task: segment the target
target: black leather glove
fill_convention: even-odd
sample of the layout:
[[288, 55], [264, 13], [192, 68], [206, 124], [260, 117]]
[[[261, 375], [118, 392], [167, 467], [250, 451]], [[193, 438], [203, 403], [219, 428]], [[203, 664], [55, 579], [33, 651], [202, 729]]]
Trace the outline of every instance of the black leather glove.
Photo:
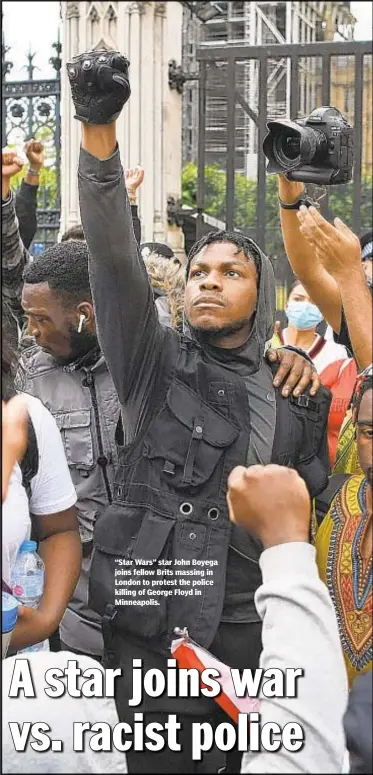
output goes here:
[[117, 51], [93, 50], [72, 58], [72, 62], [67, 64], [67, 72], [71, 87], [71, 91], [76, 113], [74, 118], [89, 124], [109, 124], [116, 120], [130, 95], [130, 88], [128, 76], [129, 61]]

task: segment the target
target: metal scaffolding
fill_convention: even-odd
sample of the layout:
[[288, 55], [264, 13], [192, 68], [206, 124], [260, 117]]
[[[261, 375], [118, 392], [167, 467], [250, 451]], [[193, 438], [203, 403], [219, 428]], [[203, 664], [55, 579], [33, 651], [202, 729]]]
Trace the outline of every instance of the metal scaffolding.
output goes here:
[[[352, 40], [355, 21], [349, 10], [350, 3], [334, 2], [244, 2], [218, 2], [224, 12], [202, 25], [186, 8], [184, 18], [183, 69], [188, 72], [196, 70], [196, 47], [205, 48], [220, 46], [232, 46], [279, 45], [279, 53], [268, 61], [267, 76], [267, 117], [291, 116], [291, 65], [289, 57], [281, 56], [281, 46], [292, 44], [304, 44], [333, 39], [336, 32], [346, 40]], [[250, 110], [257, 115], [259, 100], [259, 77], [258, 62], [253, 59], [241, 62], [236, 75], [237, 87], [244, 96], [246, 110], [237, 111], [236, 169], [250, 176], [254, 174], [257, 162], [257, 132], [255, 121], [250, 118]], [[207, 163], [222, 163], [226, 154], [225, 128], [227, 123], [227, 96], [218, 83], [224, 81], [224, 73], [217, 68], [215, 74], [210, 73], [210, 82], [206, 97], [207, 126], [206, 141]], [[196, 161], [198, 150], [198, 91], [197, 84], [190, 83], [184, 93], [183, 118], [183, 162]], [[317, 103], [322, 63], [315, 58], [304, 58], [299, 59], [299, 82], [298, 117], [309, 114]]]

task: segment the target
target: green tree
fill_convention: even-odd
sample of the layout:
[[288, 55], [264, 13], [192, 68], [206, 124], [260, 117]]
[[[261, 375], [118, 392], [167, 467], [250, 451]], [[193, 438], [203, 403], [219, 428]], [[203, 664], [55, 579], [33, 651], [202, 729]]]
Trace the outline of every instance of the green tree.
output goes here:
[[[250, 179], [243, 174], [236, 172], [235, 179], [234, 223], [236, 229], [241, 229], [254, 237], [255, 232], [256, 216], [257, 186], [256, 180]], [[269, 175], [266, 182], [266, 203], [265, 208], [266, 250], [269, 255], [276, 256], [284, 255], [284, 251], [280, 225], [276, 176]], [[205, 166], [205, 212], [223, 222], [225, 221], [226, 190], [226, 173], [218, 164]], [[353, 202], [354, 185], [351, 183], [346, 185], [336, 186], [330, 190], [329, 199], [329, 206], [331, 217], [340, 217], [347, 225], [352, 226]], [[188, 162], [183, 171], [182, 182], [182, 191], [183, 203], [192, 207], [196, 205], [197, 178], [198, 170], [197, 165]], [[365, 228], [372, 225], [372, 179], [367, 177], [362, 180], [361, 227]]]

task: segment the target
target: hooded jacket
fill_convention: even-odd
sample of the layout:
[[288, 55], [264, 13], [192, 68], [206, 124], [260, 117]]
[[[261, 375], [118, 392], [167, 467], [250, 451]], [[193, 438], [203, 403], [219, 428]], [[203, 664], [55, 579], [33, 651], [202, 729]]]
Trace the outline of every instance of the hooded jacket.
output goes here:
[[[236, 465], [271, 461], [296, 467], [306, 479], [313, 494], [324, 488], [327, 480], [327, 455], [325, 430], [330, 400], [330, 392], [322, 388], [313, 400], [307, 395], [285, 399], [273, 389], [271, 367], [265, 362], [265, 351], [273, 332], [275, 289], [271, 263], [252, 242], [260, 270], [257, 309], [249, 338], [243, 347], [229, 351], [203, 344], [185, 331], [183, 335], [159, 325], [146, 270], [135, 243], [128, 207], [123, 207], [125, 192], [118, 151], [102, 162], [82, 149], [79, 172], [80, 208], [90, 256], [90, 276], [100, 342], [117, 389], [122, 411], [122, 436], [112, 505], [96, 524], [94, 535], [94, 553], [90, 583], [91, 603], [101, 615], [119, 598], [115, 593], [115, 568], [128, 562], [128, 579], [137, 582], [136, 564], [146, 561], [161, 571], [163, 562], [198, 561], [209, 562], [213, 574], [200, 595], [160, 597], [155, 605], [116, 605], [114, 626], [152, 644], [155, 650], [166, 652], [175, 626], [187, 626], [193, 638], [208, 648], [224, 615], [227, 621], [251, 621], [255, 611], [253, 597], [260, 580], [258, 561], [261, 548], [251, 536], [244, 535], [229, 522], [226, 501], [227, 476]], [[229, 588], [230, 571], [227, 566], [230, 545], [244, 565]], [[106, 237], [110, 223], [110, 245]]]

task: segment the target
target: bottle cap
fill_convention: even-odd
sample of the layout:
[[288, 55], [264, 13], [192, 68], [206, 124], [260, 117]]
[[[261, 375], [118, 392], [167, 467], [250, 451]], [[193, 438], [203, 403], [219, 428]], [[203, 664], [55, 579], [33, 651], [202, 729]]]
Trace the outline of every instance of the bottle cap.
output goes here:
[[2, 592], [2, 633], [7, 633], [13, 630], [17, 620], [19, 603], [13, 596], [7, 593]]
[[29, 540], [25, 540], [27, 541], [23, 541], [19, 548], [19, 553], [32, 552], [36, 552], [37, 548], [37, 544], [35, 541]]

